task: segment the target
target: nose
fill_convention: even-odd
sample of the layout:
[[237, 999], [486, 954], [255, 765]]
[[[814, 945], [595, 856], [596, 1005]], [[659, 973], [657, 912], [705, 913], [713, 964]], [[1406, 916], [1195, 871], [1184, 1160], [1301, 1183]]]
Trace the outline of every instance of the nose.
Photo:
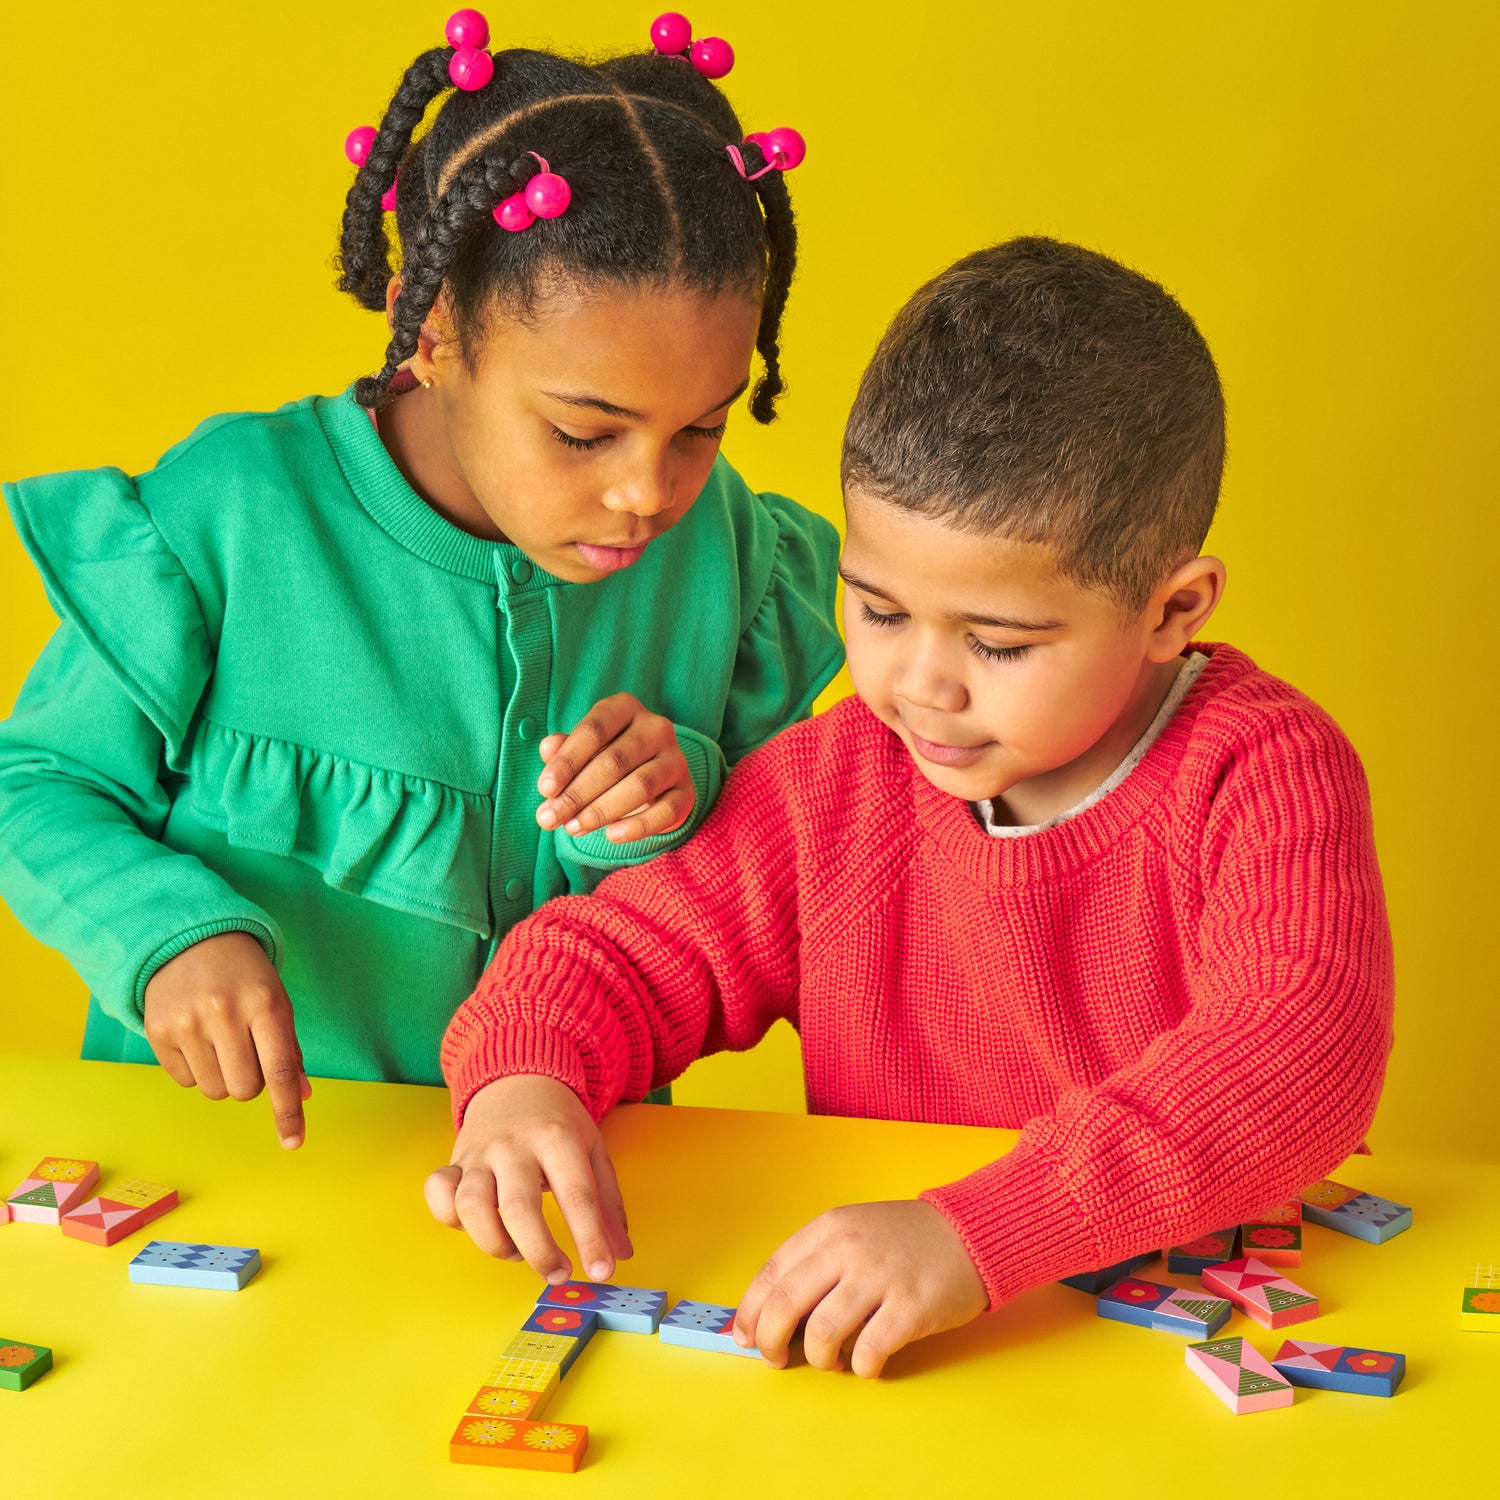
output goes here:
[[621, 475], [607, 488], [603, 497], [603, 505], [611, 511], [649, 518], [672, 508], [675, 502], [675, 480], [665, 461], [657, 461], [637, 465]]
[[952, 669], [949, 651], [937, 640], [914, 635], [901, 643], [894, 666], [891, 686], [895, 696], [915, 707], [939, 713], [959, 713], [967, 706], [968, 694], [961, 675]]

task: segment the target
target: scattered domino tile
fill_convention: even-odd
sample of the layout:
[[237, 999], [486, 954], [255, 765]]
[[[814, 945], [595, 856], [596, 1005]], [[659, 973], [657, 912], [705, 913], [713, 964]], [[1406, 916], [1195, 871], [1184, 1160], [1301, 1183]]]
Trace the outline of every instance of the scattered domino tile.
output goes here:
[[1301, 1262], [1303, 1206], [1299, 1200], [1275, 1206], [1240, 1225], [1240, 1251], [1242, 1256], [1253, 1256], [1266, 1264], [1277, 1266], [1299, 1266]]
[[1281, 1275], [1273, 1268], [1253, 1257], [1246, 1257], [1203, 1270], [1201, 1278], [1205, 1287], [1229, 1300], [1241, 1311], [1266, 1328], [1275, 1329], [1320, 1316], [1318, 1299]]
[[450, 1441], [450, 1458], [452, 1462], [503, 1467], [575, 1472], [587, 1448], [589, 1430], [585, 1427], [469, 1414], [462, 1418]]
[[559, 1363], [536, 1359], [502, 1355], [495, 1362], [485, 1377], [485, 1386], [530, 1392], [540, 1395], [543, 1405], [555, 1394], [561, 1379], [561, 1367]]
[[481, 1386], [465, 1409], [470, 1414], [511, 1420], [515, 1419], [534, 1420], [540, 1417], [556, 1388], [555, 1382], [549, 1389], [541, 1391], [510, 1389], [487, 1385]]
[[1463, 1290], [1460, 1318], [1460, 1330], [1500, 1333], [1500, 1270], [1492, 1264], [1486, 1269], [1476, 1266]]
[[1295, 1398], [1291, 1384], [1276, 1372], [1260, 1353], [1242, 1337], [1233, 1337], [1224, 1340], [1194, 1343], [1186, 1347], [1185, 1360], [1188, 1367], [1236, 1415], [1290, 1406]]
[[52, 1349], [0, 1338], [0, 1388], [18, 1391], [25, 1390], [53, 1366]]
[[1160, 1331], [1186, 1335], [1199, 1340], [1211, 1339], [1227, 1322], [1232, 1312], [1231, 1304], [1224, 1298], [1205, 1296], [1171, 1286], [1127, 1277], [1105, 1290], [1097, 1299], [1096, 1309], [1099, 1316]]
[[730, 1333], [737, 1308], [684, 1299], [677, 1302], [661, 1320], [657, 1336], [665, 1343], [756, 1358], [760, 1357], [757, 1347], [741, 1348]]
[[1315, 1224], [1374, 1243], [1382, 1243], [1411, 1227], [1413, 1214], [1411, 1208], [1329, 1180], [1323, 1180], [1304, 1190], [1301, 1199], [1305, 1218]]
[[255, 1248], [152, 1240], [129, 1262], [128, 1273], [130, 1281], [139, 1283], [237, 1291], [243, 1288], [261, 1268], [260, 1252]]
[[1061, 1279], [1061, 1284], [1083, 1291], [1096, 1296], [1108, 1287], [1156, 1259], [1158, 1252], [1153, 1250], [1130, 1258], [1117, 1264], [1089, 1272], [1081, 1273]]
[[558, 1285], [545, 1287], [537, 1300], [537, 1306], [568, 1306], [595, 1311], [600, 1330], [655, 1334], [666, 1306], [667, 1294], [665, 1290], [639, 1288], [600, 1283], [569, 1281]]
[[562, 1363], [565, 1376], [571, 1366], [595, 1332], [599, 1322], [597, 1314], [591, 1310], [576, 1307], [538, 1306], [522, 1328], [522, 1334], [536, 1333], [563, 1339], [574, 1346]]
[[101, 1246], [109, 1246], [132, 1234], [177, 1206], [179, 1199], [175, 1189], [137, 1179], [111, 1185], [108, 1191], [90, 1199], [64, 1214], [60, 1225], [64, 1234]]
[[62, 1215], [82, 1203], [98, 1180], [99, 1170], [97, 1162], [65, 1157], [44, 1157], [7, 1199], [11, 1217], [17, 1221], [59, 1225]]
[[1271, 1362], [1278, 1373], [1294, 1385], [1382, 1397], [1391, 1397], [1405, 1375], [1405, 1355], [1347, 1346], [1337, 1346], [1298, 1340], [1286, 1340]]
[[560, 1377], [566, 1377], [582, 1349], [583, 1341], [558, 1334], [541, 1333], [533, 1330], [523, 1330], [515, 1335], [501, 1352], [500, 1359], [524, 1359], [557, 1365]]
[[1206, 1234], [1184, 1244], [1172, 1247], [1166, 1253], [1168, 1271], [1174, 1274], [1200, 1274], [1206, 1267], [1232, 1260], [1237, 1256], [1239, 1228], [1235, 1226]]

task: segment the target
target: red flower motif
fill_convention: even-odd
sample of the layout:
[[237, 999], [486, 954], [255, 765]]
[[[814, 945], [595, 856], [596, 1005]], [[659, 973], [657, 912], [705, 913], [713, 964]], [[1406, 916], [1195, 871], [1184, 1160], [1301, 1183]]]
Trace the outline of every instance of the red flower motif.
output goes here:
[[543, 1300], [549, 1304], [570, 1303], [576, 1304], [595, 1300], [597, 1295], [593, 1287], [577, 1283], [565, 1283], [560, 1286], [549, 1289]]
[[544, 1309], [538, 1314], [537, 1321], [543, 1328], [551, 1332], [562, 1332], [581, 1328], [583, 1323], [581, 1313], [572, 1309]]
[[1395, 1367], [1396, 1360], [1391, 1356], [1371, 1351], [1350, 1352], [1345, 1355], [1345, 1362], [1351, 1370], [1357, 1373], [1374, 1374], [1386, 1373]]
[[1124, 1280], [1107, 1290], [1106, 1295], [1112, 1299], [1124, 1302], [1136, 1302], [1154, 1300], [1160, 1295], [1153, 1285], [1138, 1281]]
[[1202, 1237], [1180, 1247], [1183, 1254], [1199, 1258], [1224, 1255], [1228, 1247], [1224, 1236], [1211, 1235]]
[[1290, 1230], [1272, 1227], [1250, 1230], [1245, 1236], [1248, 1243], [1258, 1247], [1265, 1247], [1269, 1248], [1289, 1245], [1295, 1243], [1295, 1234]]

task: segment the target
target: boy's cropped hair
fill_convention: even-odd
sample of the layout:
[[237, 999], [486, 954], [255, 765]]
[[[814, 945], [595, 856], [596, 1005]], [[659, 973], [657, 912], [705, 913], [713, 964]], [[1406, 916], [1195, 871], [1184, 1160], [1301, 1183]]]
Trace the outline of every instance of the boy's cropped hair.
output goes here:
[[1200, 549], [1214, 515], [1224, 462], [1224, 406], [1211, 352], [1191, 318], [1162, 286], [1101, 254], [1044, 237], [1023, 237], [968, 255], [920, 289], [892, 322], [865, 373], [846, 428], [842, 469], [845, 488], [930, 516], [959, 529], [1051, 545], [1065, 574], [1084, 587], [1100, 589], [1136, 612], [1174, 566]]

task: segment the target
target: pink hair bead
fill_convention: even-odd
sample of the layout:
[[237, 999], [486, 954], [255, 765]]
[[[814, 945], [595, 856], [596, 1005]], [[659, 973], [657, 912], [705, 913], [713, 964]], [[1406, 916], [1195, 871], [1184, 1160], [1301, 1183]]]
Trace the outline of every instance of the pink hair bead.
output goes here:
[[484, 49], [489, 40], [489, 29], [486, 17], [479, 11], [472, 9], [462, 9], [450, 15], [445, 26], [445, 35], [449, 45], [457, 49]]
[[806, 144], [802, 134], [789, 127], [779, 127], [763, 134], [758, 141], [769, 164], [782, 171], [789, 171], [800, 165], [806, 156]]
[[460, 90], [470, 92], [481, 90], [491, 81], [494, 73], [494, 63], [490, 54], [482, 49], [465, 47], [455, 51], [448, 68], [450, 80]]
[[661, 14], [653, 21], [650, 34], [655, 49], [660, 53], [673, 56], [680, 55], [688, 49], [692, 42], [691, 25], [688, 19], [680, 13], [669, 12]]
[[717, 80], [727, 75], [734, 66], [735, 58], [732, 46], [722, 38], [707, 38], [692, 44], [688, 59], [698, 71], [710, 80]]
[[388, 213], [396, 211], [396, 202], [399, 175], [381, 197], [381, 210]]
[[525, 194], [517, 192], [511, 195], [496, 206], [492, 212], [497, 225], [510, 232], [520, 232], [530, 227], [536, 217], [527, 203]]
[[571, 188], [564, 178], [546, 168], [544, 163], [544, 169], [527, 183], [524, 193], [526, 207], [538, 218], [551, 219], [560, 216], [568, 207], [571, 197]]
[[378, 132], [373, 126], [361, 126], [351, 131], [346, 138], [344, 145], [345, 155], [351, 163], [360, 168], [364, 165], [377, 138]]

